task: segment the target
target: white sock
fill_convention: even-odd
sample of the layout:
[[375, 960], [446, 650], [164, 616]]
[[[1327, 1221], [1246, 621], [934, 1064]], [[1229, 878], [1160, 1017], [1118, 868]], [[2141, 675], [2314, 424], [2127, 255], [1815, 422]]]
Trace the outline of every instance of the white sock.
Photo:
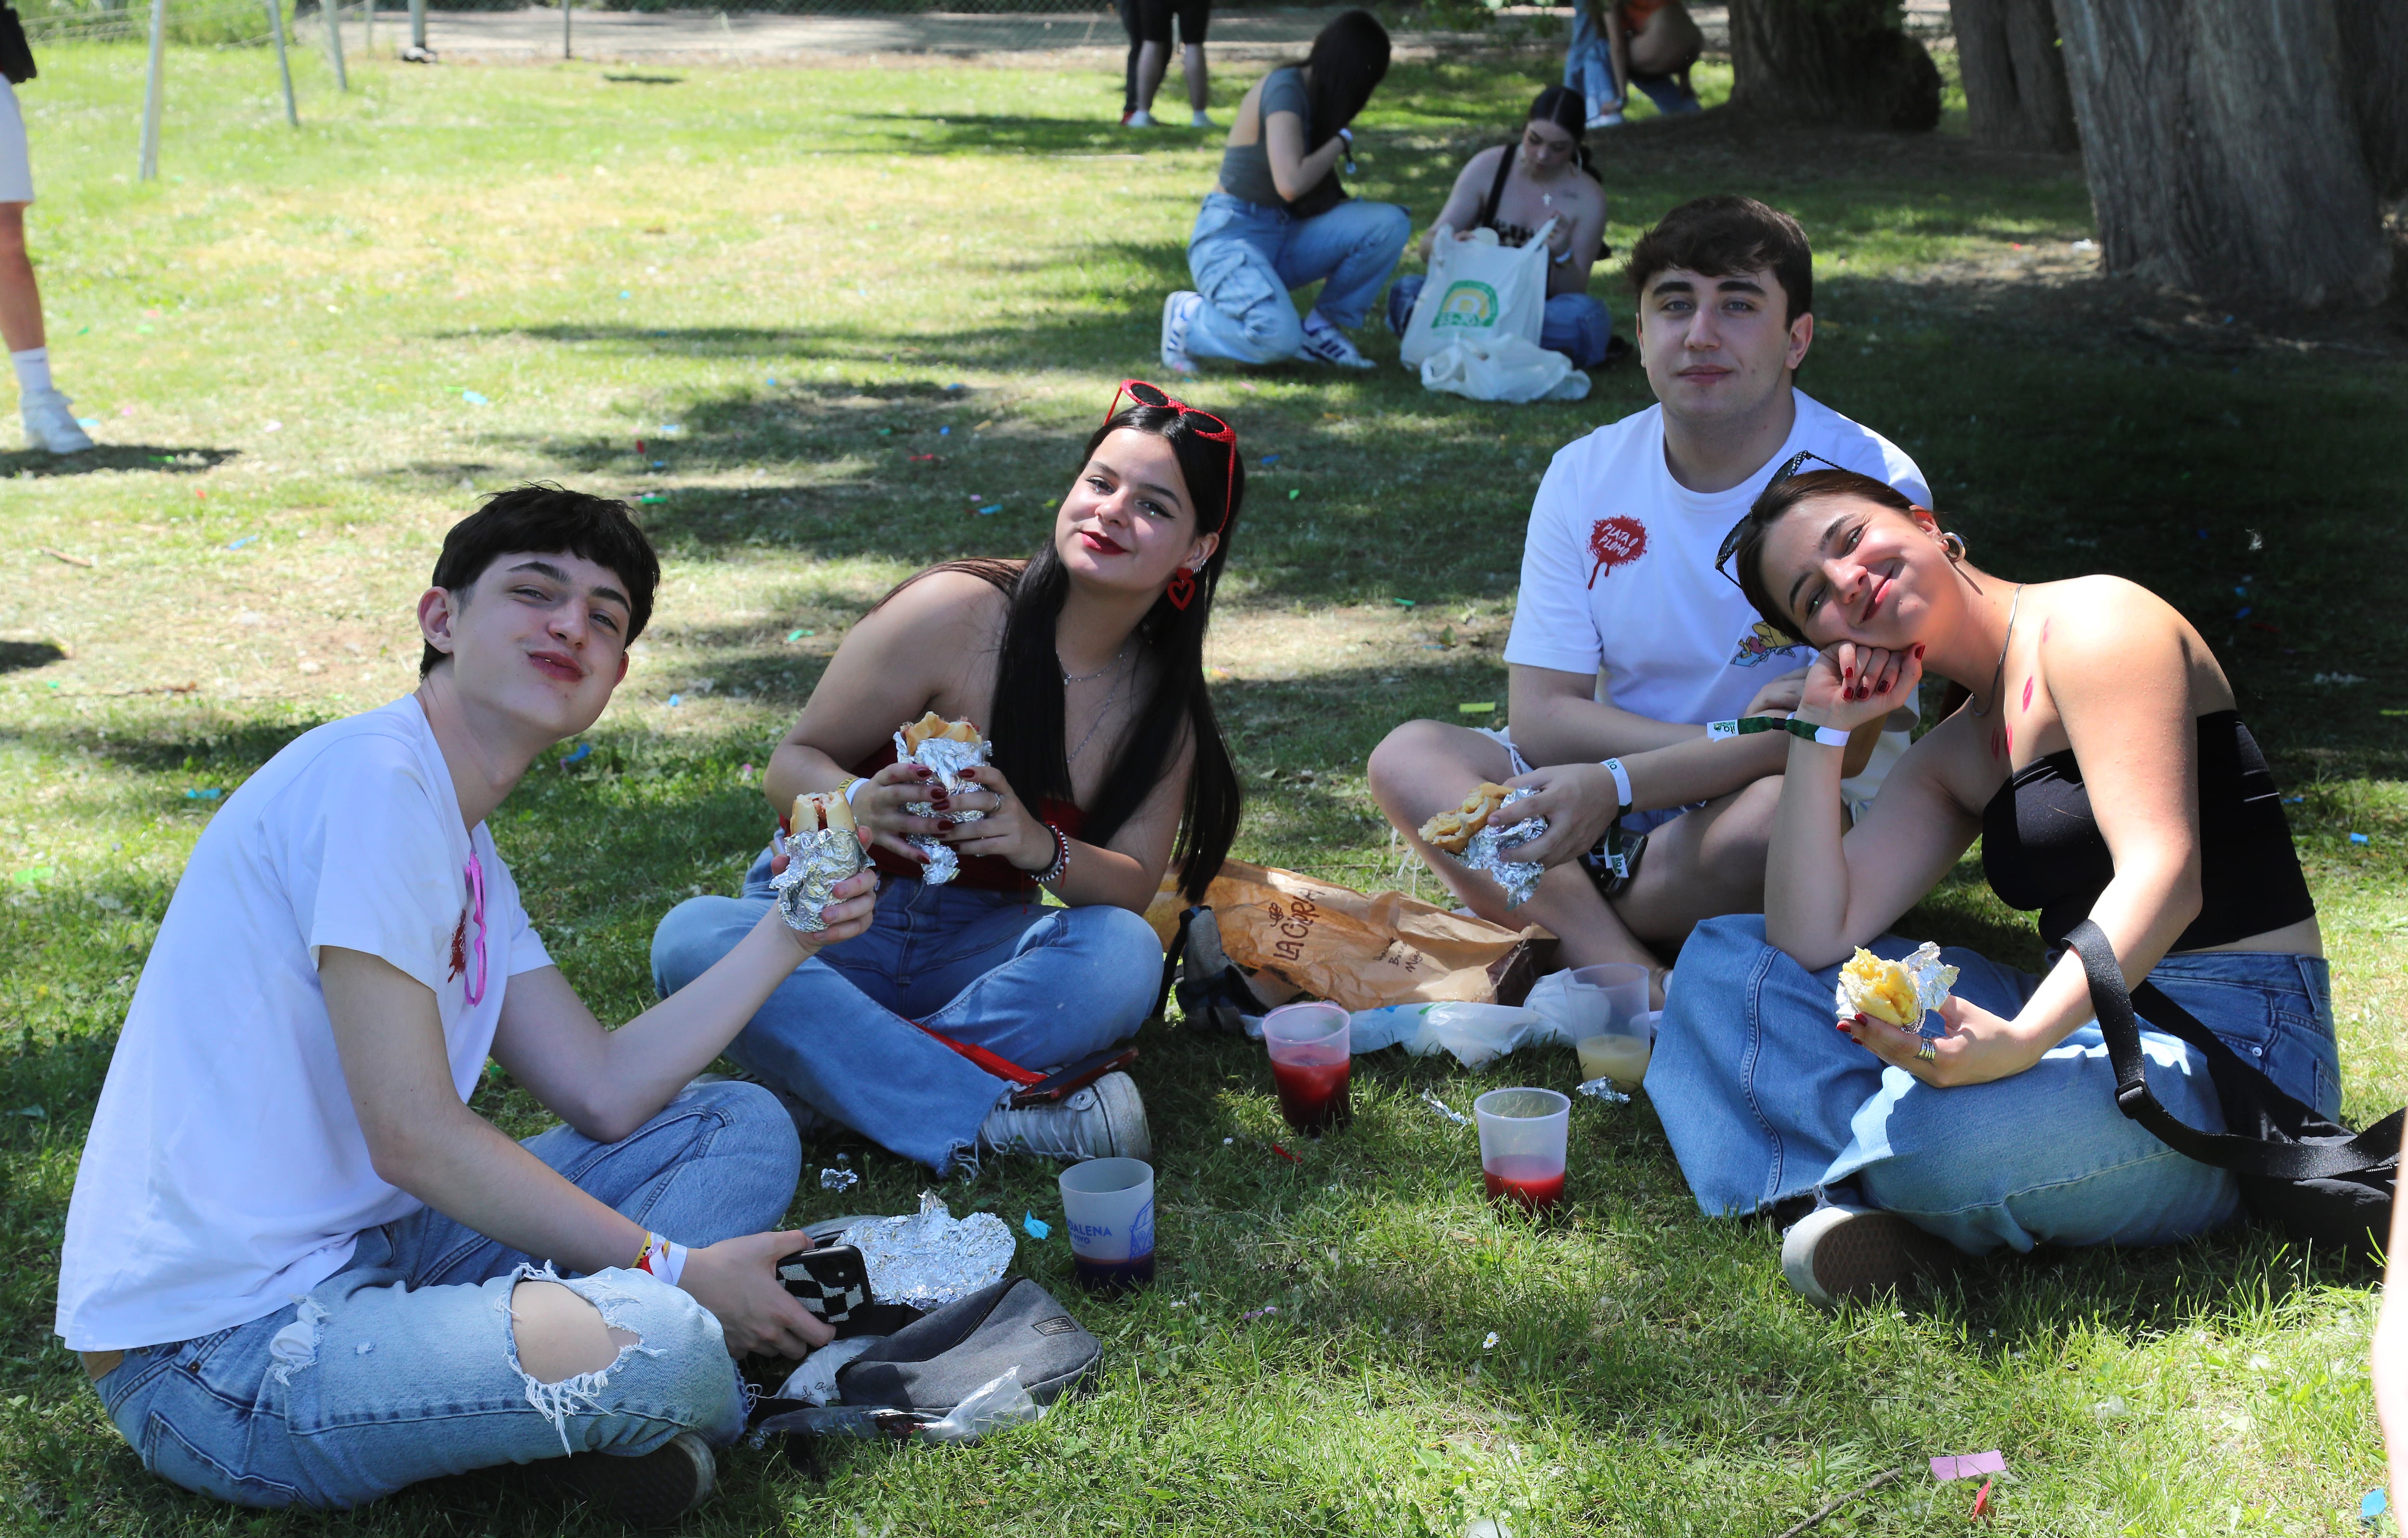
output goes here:
[[46, 346], [10, 353], [10, 359], [15, 370], [22, 394], [28, 397], [50, 391], [52, 387], [50, 371]]

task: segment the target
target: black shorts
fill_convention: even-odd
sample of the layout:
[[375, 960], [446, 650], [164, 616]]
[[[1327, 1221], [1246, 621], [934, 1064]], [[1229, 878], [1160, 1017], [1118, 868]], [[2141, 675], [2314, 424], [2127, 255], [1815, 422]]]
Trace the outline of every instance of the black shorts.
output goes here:
[[1172, 36], [1172, 18], [1177, 17], [1181, 43], [1186, 45], [1200, 45], [1205, 41], [1211, 14], [1211, 0], [1135, 0], [1140, 38], [1146, 42], [1168, 44]]

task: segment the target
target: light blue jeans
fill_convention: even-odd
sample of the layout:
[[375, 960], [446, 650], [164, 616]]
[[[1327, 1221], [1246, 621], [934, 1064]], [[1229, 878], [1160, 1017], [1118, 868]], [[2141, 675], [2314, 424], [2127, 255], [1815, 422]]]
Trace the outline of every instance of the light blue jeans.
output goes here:
[[[1745, 1215], [1789, 1197], [1851, 1180], [1862, 1203], [1895, 1212], [1973, 1254], [2003, 1246], [2164, 1244], [2221, 1226], [2241, 1211], [2232, 1176], [2176, 1154], [2115, 1106], [2114, 1069], [2095, 1023], [2084, 1025], [2026, 1072], [1985, 1084], [1937, 1089], [1879, 1061], [1834, 1029], [1836, 966], [1812, 973], [1765, 941], [1761, 916], [1727, 916], [1699, 924], [1680, 952], [1645, 1084], [1699, 1207], [1709, 1215]], [[2291, 1095], [2329, 1117], [2338, 1111], [2341, 1084], [2325, 961], [2286, 953], [2205, 952], [2166, 958], [2149, 979]], [[2143, 1029], [2149, 1085], [2173, 1117], [2202, 1131], [2223, 1131], [2223, 1116], [2203, 1057], [2173, 1036]], [[2013, 1017], [2040, 980], [1964, 949], [1942, 951], [1961, 971], [1954, 992], [2000, 1017]], [[1894, 959], [1914, 949], [1914, 942], [1885, 935], [1867, 948]]]
[[[1564, 86], [1581, 93], [1586, 105], [1599, 104], [1613, 99], [1614, 92], [1610, 46], [1594, 22], [1587, 4], [1576, 5], [1563, 79]], [[1649, 97], [1660, 112], [1667, 115], [1701, 111], [1701, 103], [1681, 92], [1677, 78], [1670, 75], [1642, 75], [1633, 72], [1629, 84]]]
[[[1601, 300], [1585, 292], [1568, 292], [1549, 296], [1545, 302], [1539, 346], [1568, 355], [1575, 366], [1585, 370], [1602, 364], [1613, 331], [1611, 314]], [[1399, 277], [1390, 288], [1386, 302], [1386, 317], [1390, 329], [1401, 337], [1411, 319], [1412, 308], [1426, 283], [1426, 274]]]
[[1326, 278], [1313, 307], [1331, 324], [1344, 331], [1356, 327], [1395, 268], [1411, 233], [1411, 216], [1399, 206], [1351, 199], [1314, 218], [1300, 220], [1278, 206], [1254, 204], [1218, 192], [1206, 195], [1187, 250], [1193, 281], [1205, 302], [1191, 326], [1187, 350], [1192, 355], [1262, 364], [1292, 359], [1303, 341], [1303, 329], [1289, 291]]
[[[746, 1399], [718, 1321], [686, 1293], [630, 1269], [566, 1276], [429, 1208], [359, 1236], [350, 1263], [306, 1296], [263, 1318], [187, 1341], [134, 1350], [96, 1385], [110, 1418], [150, 1472], [189, 1489], [248, 1506], [352, 1508], [431, 1477], [578, 1453], [643, 1455], [687, 1430], [726, 1445], [742, 1431]], [[771, 1095], [749, 1084], [724, 1082], [694, 1087], [622, 1143], [599, 1145], [564, 1125], [523, 1145], [589, 1194], [639, 1223], [694, 1247], [778, 1228], [796, 1192], [800, 1153], [791, 1119]], [[514, 1286], [529, 1276], [561, 1281], [595, 1305], [607, 1322], [638, 1336], [606, 1370], [545, 1386], [520, 1370], [509, 1303]]]
[[[974, 1153], [979, 1125], [1012, 1087], [916, 1028], [913, 1021], [1034, 1070], [1060, 1067], [1133, 1034], [1151, 1011], [1159, 989], [1164, 952], [1151, 926], [1128, 909], [1099, 905], [1048, 909], [1027, 897], [885, 876], [868, 932], [819, 952], [782, 982], [728, 1049], [729, 1057], [835, 1121], [943, 1175]], [[743, 896], [690, 898], [661, 919], [652, 946], [655, 985], [665, 997], [704, 972], [749, 933], [772, 900], [767, 852], [748, 872]]]

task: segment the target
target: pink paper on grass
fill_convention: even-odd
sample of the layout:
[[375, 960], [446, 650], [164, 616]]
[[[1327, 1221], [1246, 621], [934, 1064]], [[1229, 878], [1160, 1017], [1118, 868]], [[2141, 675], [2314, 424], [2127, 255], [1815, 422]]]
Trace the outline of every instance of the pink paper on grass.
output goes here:
[[1934, 1479], [1942, 1482], [1967, 1477], [2004, 1473], [2004, 1465], [2001, 1452], [1996, 1449], [1971, 1454], [1934, 1457], [1928, 1460]]

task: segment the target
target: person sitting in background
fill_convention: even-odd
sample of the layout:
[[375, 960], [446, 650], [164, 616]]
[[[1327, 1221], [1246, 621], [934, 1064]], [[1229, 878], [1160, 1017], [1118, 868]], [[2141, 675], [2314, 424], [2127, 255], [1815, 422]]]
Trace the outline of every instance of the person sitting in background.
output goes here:
[[1174, 17], [1182, 50], [1182, 68], [1191, 112], [1190, 127], [1208, 128], [1215, 127], [1209, 116], [1209, 78], [1204, 45], [1211, 9], [1211, 0], [1132, 0], [1141, 46], [1138, 54], [1131, 112], [1123, 120], [1128, 127], [1150, 127], [1155, 124], [1151, 109], [1167, 72]]
[[[1548, 292], [1539, 345], [1569, 356], [1577, 368], [1593, 368], [1605, 361], [1612, 337], [1612, 318], [1603, 302], [1587, 292], [1593, 267], [1602, 257], [1606, 198], [1583, 140], [1584, 121], [1579, 95], [1563, 86], [1550, 86], [1534, 100], [1519, 142], [1482, 150], [1465, 164], [1435, 224], [1423, 237], [1420, 252], [1426, 261], [1439, 225], [1450, 226], [1460, 240], [1478, 228], [1493, 229], [1504, 246], [1522, 247], [1552, 219]], [[1398, 278], [1387, 294], [1387, 318], [1392, 330], [1402, 335], [1426, 278], [1421, 274]]]
[[[1359, 323], [1393, 271], [1410, 235], [1410, 218], [1401, 206], [1346, 198], [1337, 180], [1337, 166], [1353, 153], [1350, 125], [1385, 75], [1390, 54], [1387, 33], [1369, 11], [1354, 10], [1340, 14], [1317, 35], [1306, 64], [1277, 68], [1247, 93], [1234, 117], [1216, 189], [1204, 199], [1187, 253], [1197, 290], [1173, 292], [1164, 303], [1160, 337], [1160, 358], [1165, 367], [1191, 375], [1197, 357], [1265, 363], [1298, 359], [1354, 368], [1372, 366], [1343, 333]], [[1299, 324], [1290, 291], [1326, 279], [1312, 309]]]
[[1701, 52], [1704, 36], [1680, 0], [1578, 0], [1563, 83], [1584, 95], [1589, 128], [1621, 125], [1630, 87], [1636, 85], [1667, 115], [1699, 111], [1701, 107], [1688, 77]]
[[[1163, 949], [1142, 915], [1176, 858], [1190, 902], [1200, 901], [1236, 833], [1240, 790], [1203, 676], [1202, 645], [1243, 496], [1243, 468], [1227, 425], [1136, 380], [1124, 387], [1138, 403], [1095, 432], [1048, 539], [1030, 560], [947, 562], [906, 580], [853, 627], [763, 776], [770, 805], [783, 811], [801, 791], [843, 791], [886, 879], [870, 932], [809, 962], [764, 1004], [728, 1055], [783, 1098], [805, 1127], [825, 1118], [943, 1175], [993, 1151], [1075, 1159], [1151, 1154], [1143, 1102], [1125, 1073], [1109, 1073], [1057, 1105], [1011, 1108], [1009, 1073], [1065, 1067], [1132, 1035], [1154, 1005]], [[744, 936], [773, 904], [767, 851], [752, 864], [742, 896], [690, 898], [662, 919], [652, 947], [657, 987], [673, 997]], [[974, 721], [992, 744], [993, 763], [964, 772], [977, 789], [933, 795], [924, 769], [894, 761], [895, 730], [929, 713]], [[912, 837], [939, 837], [960, 857], [951, 882], [928, 884]], [[984, 816], [955, 824], [911, 813], [911, 803]]]

